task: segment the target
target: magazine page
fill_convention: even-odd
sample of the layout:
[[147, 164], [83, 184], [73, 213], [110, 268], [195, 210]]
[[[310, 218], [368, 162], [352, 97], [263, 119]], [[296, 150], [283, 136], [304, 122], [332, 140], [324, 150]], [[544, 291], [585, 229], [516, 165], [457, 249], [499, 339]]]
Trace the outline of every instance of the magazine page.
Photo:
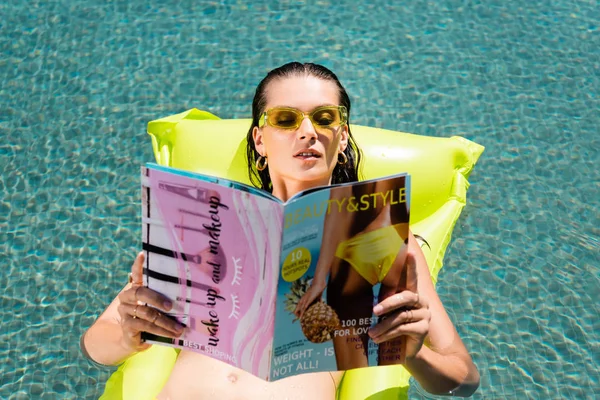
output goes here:
[[144, 333], [142, 338], [151, 343], [164, 344], [205, 354], [247, 371], [264, 379], [268, 379], [272, 348], [276, 287], [278, 277], [283, 211], [283, 205], [261, 196], [255, 196], [250, 191], [219, 184], [173, 169], [150, 165], [142, 169], [142, 214], [143, 248], [147, 254], [144, 269], [144, 285], [169, 297], [174, 305], [171, 316], [186, 326], [184, 334], [176, 340]]
[[276, 317], [271, 381], [302, 373], [325, 371], [346, 370], [361, 367], [404, 363], [405, 349], [402, 338], [378, 345], [369, 339], [368, 330], [379, 321], [372, 313], [373, 306], [384, 299], [408, 288], [405, 264], [407, 245], [410, 202], [410, 176], [404, 174], [377, 180], [333, 187], [304, 195], [287, 204], [285, 208], [280, 272], [277, 293]]
[[217, 177], [209, 175], [201, 174], [179, 169], [159, 165], [155, 163], [146, 163], [147, 167], [158, 171], [162, 171], [170, 173], [174, 173], [182, 176], [186, 176], [191, 178], [213, 183], [223, 186], [232, 188], [250, 193], [254, 195], [267, 198], [280, 203], [282, 202], [270, 193], [266, 191], [256, 187], [239, 182], [230, 180], [225, 178]]

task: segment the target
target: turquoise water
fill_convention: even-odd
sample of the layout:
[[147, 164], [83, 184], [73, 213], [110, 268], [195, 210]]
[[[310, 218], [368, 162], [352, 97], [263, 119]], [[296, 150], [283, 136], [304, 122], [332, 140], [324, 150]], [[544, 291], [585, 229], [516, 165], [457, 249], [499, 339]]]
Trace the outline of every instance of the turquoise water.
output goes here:
[[[475, 399], [524, 399], [593, 398], [600, 387], [599, 251], [600, 69], [600, 9], [595, 1], [468, 1], [375, 1], [359, 6], [353, 1], [214, 2], [58, 0], [46, 2], [8, 0], [0, 5], [0, 252], [2, 256], [0, 326], [0, 398], [97, 398], [111, 371], [88, 364], [79, 354], [79, 337], [124, 283], [132, 260], [140, 245], [138, 166], [152, 158], [146, 122], [196, 106], [225, 118], [248, 117], [254, 87], [269, 69], [291, 60], [316, 61], [335, 70], [353, 97], [353, 123], [437, 136], [462, 135], [487, 147], [470, 180], [469, 203], [458, 224], [440, 276], [439, 293], [480, 370], [482, 382]], [[425, 398], [415, 386], [410, 397]]]

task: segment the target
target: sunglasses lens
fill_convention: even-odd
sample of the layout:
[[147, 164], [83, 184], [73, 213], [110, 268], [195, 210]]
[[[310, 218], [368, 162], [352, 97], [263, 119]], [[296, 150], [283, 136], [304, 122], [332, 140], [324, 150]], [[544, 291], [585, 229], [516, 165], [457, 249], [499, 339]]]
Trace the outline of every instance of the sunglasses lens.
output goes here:
[[[291, 108], [274, 108], [266, 112], [267, 116], [268, 125], [278, 128], [278, 129], [291, 130], [297, 129], [302, 123], [304, 116], [302, 112]], [[345, 108], [334, 106], [325, 106], [315, 110], [310, 114], [310, 118], [315, 128], [329, 128], [343, 125], [346, 121]]]
[[295, 129], [298, 125], [298, 121], [301, 115], [294, 111], [285, 109], [281, 110], [274, 109], [268, 116], [269, 125], [279, 128], [284, 129]]
[[312, 115], [312, 119], [315, 124], [321, 127], [328, 127], [340, 125], [341, 116], [338, 107], [329, 107], [327, 108], [321, 108], [315, 111]]

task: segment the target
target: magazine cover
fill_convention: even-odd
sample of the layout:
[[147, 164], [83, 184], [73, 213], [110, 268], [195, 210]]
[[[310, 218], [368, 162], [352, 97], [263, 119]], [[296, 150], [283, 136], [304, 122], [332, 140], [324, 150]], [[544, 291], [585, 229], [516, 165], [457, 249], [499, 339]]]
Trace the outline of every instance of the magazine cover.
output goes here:
[[264, 191], [239, 183], [148, 163], [142, 170], [142, 203], [143, 247], [146, 253], [144, 284], [172, 299], [174, 306], [171, 316], [186, 325], [185, 333], [177, 340], [144, 334], [144, 339], [150, 343], [163, 344], [202, 353], [272, 381], [302, 373], [341, 370], [370, 366], [404, 363], [404, 345], [401, 338], [378, 345], [368, 339], [368, 330], [379, 321], [372, 313], [373, 306], [385, 298], [408, 288], [405, 264], [410, 204], [410, 176], [404, 174], [363, 182], [318, 188], [300, 194], [284, 203]]

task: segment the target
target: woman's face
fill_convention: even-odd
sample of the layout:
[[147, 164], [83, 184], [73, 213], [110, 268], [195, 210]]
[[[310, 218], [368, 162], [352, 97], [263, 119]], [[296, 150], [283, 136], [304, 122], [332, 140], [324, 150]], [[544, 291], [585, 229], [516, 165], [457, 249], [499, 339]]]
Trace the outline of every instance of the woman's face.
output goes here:
[[297, 109], [306, 114], [299, 127], [292, 130], [276, 128], [268, 124], [254, 128], [253, 137], [257, 151], [268, 160], [268, 169], [273, 185], [273, 194], [279, 192], [282, 184], [290, 196], [295, 192], [317, 186], [330, 184], [332, 174], [338, 159], [338, 153], [344, 151], [348, 142], [348, 128], [346, 124], [325, 129], [321, 128], [316, 130], [307, 114], [324, 105], [336, 106], [340, 105], [338, 89], [334, 82], [321, 79], [311, 76], [294, 76], [275, 80], [269, 83], [266, 89], [266, 111], [276, 107], [285, 107]]

